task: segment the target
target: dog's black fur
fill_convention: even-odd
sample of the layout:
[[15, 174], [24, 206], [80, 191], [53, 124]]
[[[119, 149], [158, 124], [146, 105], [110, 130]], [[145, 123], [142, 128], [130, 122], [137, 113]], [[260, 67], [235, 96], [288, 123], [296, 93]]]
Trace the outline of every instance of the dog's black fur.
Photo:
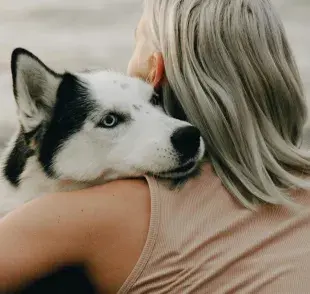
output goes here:
[[55, 154], [65, 141], [81, 129], [87, 117], [87, 115], [94, 107], [94, 105], [90, 103], [91, 99], [85, 99], [85, 95], [87, 95], [87, 90], [77, 78], [69, 73], [65, 73], [63, 76], [59, 87], [57, 93], [56, 103], [53, 112], [51, 122], [47, 125], [41, 127], [44, 129], [43, 134], [43, 138], [41, 138], [41, 146], [39, 146], [39, 161], [43, 167], [46, 174], [50, 177], [57, 176], [52, 168], [53, 164], [52, 160]]
[[33, 155], [33, 153], [29, 148], [26, 142], [25, 134], [21, 131], [18, 136], [16, 143], [9, 157], [8, 157], [6, 165], [5, 164], [3, 173], [8, 180], [10, 181], [13, 186], [18, 186], [19, 184], [20, 176], [22, 173], [26, 165], [27, 158]]

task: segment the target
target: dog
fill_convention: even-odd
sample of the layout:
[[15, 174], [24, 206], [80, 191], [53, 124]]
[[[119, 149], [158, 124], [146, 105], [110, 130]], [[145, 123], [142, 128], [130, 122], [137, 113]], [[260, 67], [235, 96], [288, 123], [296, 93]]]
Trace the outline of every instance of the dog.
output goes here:
[[165, 114], [152, 86], [139, 79], [110, 71], [96, 71], [59, 74], [48, 67], [32, 53], [22, 48], [17, 48], [12, 52], [11, 64], [13, 87], [20, 127], [9, 143], [4, 153], [2, 161], [2, 191], [0, 200], [1, 216], [33, 198], [48, 193], [60, 191], [70, 191], [104, 183], [116, 179], [132, 177], [140, 177], [146, 174], [171, 179], [189, 176], [197, 167], [204, 154], [204, 144], [198, 129], [183, 121], [175, 119]]
[[[22, 48], [17, 48], [12, 52], [11, 65], [14, 97], [16, 102], [19, 127], [3, 154], [1, 164], [0, 217], [26, 202], [42, 195], [59, 191], [70, 191], [105, 183], [116, 179], [141, 177], [146, 174], [172, 180], [191, 177], [198, 168], [205, 151], [204, 143], [199, 130], [188, 123], [171, 117], [164, 112], [160, 98], [154, 91], [153, 87], [140, 79], [110, 71], [100, 70], [74, 73], [68, 72], [61, 74], [51, 69], [32, 53]], [[61, 281], [61, 289], [65, 288], [64, 279], [59, 279], [59, 275], [55, 280]], [[77, 286], [74, 293], [80, 293], [81, 286]], [[73, 275], [71, 269], [67, 276]], [[79, 283], [77, 277], [74, 283]]]

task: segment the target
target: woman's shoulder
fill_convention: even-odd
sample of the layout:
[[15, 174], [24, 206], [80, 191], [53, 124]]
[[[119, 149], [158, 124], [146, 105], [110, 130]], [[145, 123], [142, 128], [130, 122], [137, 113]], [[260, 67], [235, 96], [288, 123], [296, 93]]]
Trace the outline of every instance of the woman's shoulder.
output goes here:
[[[151, 201], [149, 185], [146, 180], [140, 180], [117, 180], [104, 185], [78, 192], [78, 193], [94, 195], [95, 199], [99, 198], [100, 205], [104, 206], [103, 212], [98, 206], [96, 209], [99, 219], [95, 224], [96, 230], [92, 244], [92, 249], [91, 260], [88, 261], [92, 268], [96, 269], [95, 277], [100, 277], [96, 284], [101, 286], [103, 290], [113, 292], [121, 287], [131, 273], [139, 260], [147, 241], [149, 230], [151, 214]], [[105, 216], [101, 215], [109, 214]]]
[[[11, 283], [17, 284], [26, 277], [35, 277], [39, 272], [44, 273], [46, 269], [63, 264], [71, 264], [86, 262], [95, 271], [94, 276], [102, 276], [98, 284], [103, 287], [118, 287], [123, 283], [138, 260], [146, 241], [149, 227], [150, 211], [150, 201], [148, 185], [144, 180], [118, 180], [104, 185], [77, 191], [52, 194], [34, 200], [14, 211], [0, 221], [0, 232], [2, 237], [0, 243], [2, 250], [0, 256], [0, 279], [4, 287], [9, 287]], [[11, 281], [7, 281], [6, 275], [12, 276]], [[21, 261], [12, 264], [12, 259]], [[24, 277], [19, 276], [19, 272], [24, 272]], [[5, 285], [4, 281], [10, 283]]]
[[[50, 202], [55, 202], [54, 206], [59, 206], [72, 213], [72, 224], [76, 221], [78, 226], [85, 229], [86, 232], [91, 224], [94, 234], [94, 238], [97, 238], [96, 243], [103, 242], [102, 246], [107, 247], [107, 239], [114, 239], [120, 240], [120, 243], [124, 244], [119, 236], [125, 237], [129, 231], [131, 236], [144, 234], [146, 239], [151, 211], [151, 203], [149, 186], [146, 180], [142, 179], [126, 179], [122, 180], [117, 180], [101, 185], [77, 191], [62, 193], [58, 193], [54, 195], [50, 195]], [[51, 210], [50, 204], [45, 206]], [[49, 201], [47, 198], [47, 205]]]
[[[149, 198], [150, 192], [148, 182], [144, 179], [122, 179], [118, 180], [115, 180], [104, 184], [76, 191], [67, 192], [68, 197], [73, 196], [77, 196], [82, 198], [87, 197], [86, 201], [88, 201], [88, 197], [90, 196], [95, 198], [99, 197], [100, 200], [108, 200], [110, 199], [114, 201], [116, 200], [127, 199], [130, 195], [132, 201], [141, 200], [141, 198]], [[59, 197], [63, 197], [63, 193], [57, 193]]]
[[111, 222], [116, 221], [120, 218], [124, 219], [131, 214], [135, 216], [143, 215], [149, 213], [150, 199], [150, 193], [147, 181], [146, 180], [140, 179], [128, 179], [124, 180], [117, 180], [101, 185], [75, 191], [65, 192], [60, 192], [43, 197], [35, 200], [30, 203], [25, 205], [29, 210], [33, 209], [34, 210], [41, 211], [41, 215], [45, 212], [50, 214], [52, 213], [62, 215], [61, 211], [66, 211], [66, 217], [77, 218], [81, 222], [87, 218], [91, 218], [87, 221], [93, 220], [93, 222], [97, 221], [107, 222], [109, 219]]
[[97, 208], [99, 210], [106, 210], [112, 213], [120, 212], [124, 209], [129, 213], [128, 209], [132, 207], [136, 209], [142, 206], [147, 208], [150, 201], [150, 190], [147, 181], [143, 179], [123, 179], [109, 182], [105, 184], [69, 192], [60, 192], [47, 196], [45, 200], [42, 199], [42, 202], [55, 202], [54, 206], [70, 205], [72, 207], [92, 207], [93, 209]]

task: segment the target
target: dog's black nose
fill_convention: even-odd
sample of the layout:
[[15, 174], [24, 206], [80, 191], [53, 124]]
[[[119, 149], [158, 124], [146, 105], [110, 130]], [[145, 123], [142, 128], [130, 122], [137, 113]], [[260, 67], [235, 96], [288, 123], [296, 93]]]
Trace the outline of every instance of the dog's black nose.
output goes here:
[[191, 158], [196, 156], [200, 146], [200, 139], [201, 135], [199, 130], [195, 127], [191, 126], [186, 126], [188, 127], [183, 127], [178, 129], [172, 134], [171, 139], [172, 144], [175, 149], [179, 154], [181, 162], [185, 162]]

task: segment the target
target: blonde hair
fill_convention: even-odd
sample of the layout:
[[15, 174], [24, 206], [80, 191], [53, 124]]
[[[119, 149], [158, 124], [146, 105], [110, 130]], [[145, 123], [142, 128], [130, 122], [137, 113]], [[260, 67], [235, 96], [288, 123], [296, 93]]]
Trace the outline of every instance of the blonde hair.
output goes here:
[[304, 178], [310, 174], [310, 157], [308, 152], [300, 148], [303, 127], [308, 116], [300, 76], [287, 40], [284, 28], [269, 0], [145, 0], [145, 18], [149, 25], [150, 33], [155, 48], [163, 54], [168, 83], [163, 86], [164, 105], [168, 113], [179, 118], [184, 118], [200, 129], [206, 144], [207, 158], [227, 189], [247, 207], [254, 208], [256, 203], [261, 202], [272, 204], [294, 204], [288, 192], [292, 188], [309, 189], [309, 181]]

